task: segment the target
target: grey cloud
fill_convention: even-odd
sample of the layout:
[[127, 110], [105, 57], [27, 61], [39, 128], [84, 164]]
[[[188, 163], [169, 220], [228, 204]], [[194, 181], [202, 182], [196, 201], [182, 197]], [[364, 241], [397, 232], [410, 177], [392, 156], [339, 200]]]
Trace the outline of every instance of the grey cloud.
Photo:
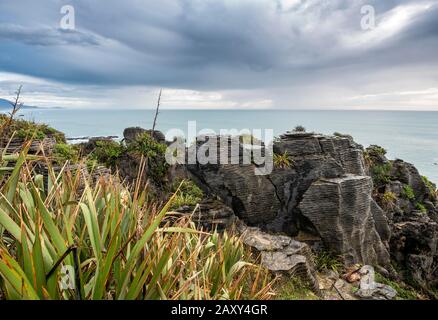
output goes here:
[[411, 82], [415, 85], [436, 86], [428, 73], [415, 72], [415, 79], [408, 78], [417, 65], [419, 71], [425, 63], [436, 67], [438, 62], [438, 5], [418, 14], [403, 29], [382, 41], [359, 46], [347, 46], [343, 38], [350, 37], [353, 42], [365, 32], [360, 29], [360, 7], [365, 4], [372, 4], [376, 9], [378, 21], [399, 6], [424, 3], [416, 0], [311, 0], [294, 2], [281, 0], [242, 0], [238, 1], [220, 0], [180, 0], [144, 1], [133, 0], [75, 1], [77, 32], [67, 32], [57, 28], [60, 17], [59, 10], [64, 1], [46, 0], [43, 5], [31, 0], [18, 0], [0, 4], [0, 38], [9, 40], [0, 42], [0, 70], [20, 73], [67, 83], [107, 86], [160, 86], [198, 90], [265, 90], [273, 95], [281, 92], [282, 105], [287, 99], [288, 93], [292, 96], [309, 91], [301, 88], [333, 85], [333, 94], [360, 94], [380, 86], [389, 92], [398, 90], [389, 87], [391, 82], [396, 86]]
[[31, 46], [34, 45], [46, 46], [65, 45], [99, 45], [101, 41], [100, 37], [89, 33], [76, 30], [67, 30], [59, 28], [49, 28], [51, 27], [37, 28], [25, 27], [20, 25], [12, 24], [4, 24], [0, 24], [0, 39], [17, 41]]

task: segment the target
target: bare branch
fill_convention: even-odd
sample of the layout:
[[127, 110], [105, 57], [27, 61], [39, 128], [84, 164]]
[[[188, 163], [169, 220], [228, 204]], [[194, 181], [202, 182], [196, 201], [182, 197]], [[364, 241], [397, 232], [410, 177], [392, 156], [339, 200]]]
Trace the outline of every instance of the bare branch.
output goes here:
[[161, 102], [162, 90], [161, 88], [160, 90], [157, 104], [154, 120], [152, 130], [152, 137], [154, 138], [155, 129], [156, 125], [157, 117], [158, 115]]
[[22, 89], [22, 85], [20, 85], [16, 92], [15, 100], [13, 104], [12, 103], [13, 108], [11, 112], [9, 113], [10, 117], [10, 121], [11, 123], [15, 115], [21, 108], [23, 104], [21, 103], [20, 102], [20, 97]]
[[20, 101], [20, 97], [22, 89], [22, 85], [21, 84], [15, 93], [16, 95], [13, 103], [11, 103], [12, 107], [12, 108], [11, 112], [7, 113], [9, 114], [9, 118], [0, 126], [0, 135], [3, 135], [4, 131], [12, 124], [14, 117], [16, 114], [21, 108], [23, 104]]

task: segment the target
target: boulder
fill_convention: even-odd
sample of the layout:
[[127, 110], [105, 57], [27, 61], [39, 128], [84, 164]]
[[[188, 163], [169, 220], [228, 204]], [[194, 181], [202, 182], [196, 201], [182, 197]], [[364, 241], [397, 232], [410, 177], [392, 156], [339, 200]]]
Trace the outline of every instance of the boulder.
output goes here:
[[[285, 133], [273, 146], [274, 154], [289, 155], [291, 166], [275, 167], [269, 175], [255, 175], [258, 166], [252, 162], [244, 162], [243, 154], [248, 151], [245, 145], [239, 144], [239, 155], [227, 154], [228, 164], [220, 164], [221, 153], [235, 141], [230, 137], [213, 152], [212, 157], [217, 159], [215, 163], [191, 163], [186, 166], [190, 176], [208, 195], [219, 198], [235, 212], [236, 216], [250, 226], [272, 234], [284, 233], [288, 236], [303, 239], [321, 239], [311, 244], [331, 251], [344, 257], [347, 265], [359, 263], [380, 266], [379, 272], [395, 274], [390, 262], [391, 257], [403, 270], [403, 280], [413, 279], [424, 287], [437, 286], [437, 244], [438, 202], [434, 190], [435, 186], [425, 180], [414, 166], [401, 160], [391, 161], [385, 157], [385, 149], [373, 145], [365, 151], [348, 136], [327, 136], [311, 133]], [[266, 262], [280, 261], [278, 268], [286, 268], [297, 263], [281, 253], [269, 251], [264, 256]], [[412, 188], [415, 198], [408, 198], [405, 191], [408, 186]], [[201, 141], [191, 147], [201, 147], [205, 143]], [[225, 137], [213, 137], [218, 142]], [[380, 176], [372, 177], [377, 172]], [[374, 186], [373, 180], [379, 183]], [[376, 171], [373, 166], [379, 166]]]
[[[334, 153], [341, 159], [339, 148], [335, 148], [339, 143], [333, 143], [333, 148], [328, 153], [320, 144], [322, 136], [310, 134], [291, 134], [283, 136], [281, 140], [274, 144], [274, 152], [279, 153], [287, 152], [293, 159], [294, 163], [292, 167], [283, 169], [277, 168], [269, 175], [255, 175], [256, 164], [250, 163], [244, 163], [243, 155], [246, 149], [243, 145], [239, 145], [239, 156], [233, 157], [228, 151], [228, 164], [219, 164], [220, 156], [223, 152], [223, 148], [218, 148], [216, 164], [203, 164], [199, 163], [187, 165], [188, 171], [201, 188], [207, 192], [218, 196], [233, 209], [237, 216], [250, 225], [263, 227], [274, 232], [285, 232], [292, 236], [298, 234], [299, 224], [306, 228], [306, 223], [302, 221], [299, 213], [296, 209], [302, 196], [312, 182], [322, 177], [340, 177], [347, 171], [342, 167], [342, 163], [333, 157]], [[355, 146], [349, 145], [347, 154], [356, 150]], [[349, 139], [333, 138], [343, 140], [348, 144]], [[225, 137], [215, 137], [218, 142]]]
[[[187, 167], [193, 178], [206, 192], [220, 197], [226, 204], [232, 208], [237, 216], [250, 226], [256, 226], [266, 231], [275, 233], [282, 232], [290, 236], [297, 236], [301, 231], [320, 236], [325, 246], [340, 254], [345, 254], [347, 263], [389, 263], [389, 255], [386, 247], [390, 234], [387, 219], [380, 207], [372, 200], [372, 179], [365, 176], [366, 171], [362, 148], [347, 137], [332, 137], [309, 133], [286, 133], [272, 146], [276, 154], [287, 154], [292, 158], [293, 164], [290, 168], [275, 168], [270, 175], [260, 176], [255, 175], [256, 164], [245, 163], [243, 158], [244, 146], [239, 145], [239, 156], [234, 158], [229, 154], [229, 164], [192, 164]], [[220, 143], [215, 156], [219, 161], [224, 144], [227, 147], [232, 143]], [[224, 137], [215, 137], [215, 143]], [[198, 143], [197, 148], [203, 145]]]
[[393, 234], [391, 240], [391, 251], [393, 258], [399, 266], [403, 266], [402, 276], [407, 279], [413, 280], [424, 289], [436, 288], [438, 285], [438, 224], [425, 215], [421, 214], [415, 218], [412, 216], [409, 221], [395, 223], [393, 229]]
[[286, 273], [291, 276], [298, 276], [308, 283], [314, 290], [315, 292], [319, 292], [319, 285], [317, 279], [312, 257], [312, 252], [309, 246], [304, 243], [296, 241], [289, 237], [280, 235], [274, 235], [266, 233], [255, 227], [248, 227], [244, 224], [240, 222], [238, 229], [242, 235], [242, 239], [245, 244], [260, 252], [261, 260], [261, 264], [269, 270], [276, 272]]
[[129, 127], [124, 130], [123, 134], [124, 140], [126, 144], [129, 144], [133, 142], [139, 137], [144, 134], [148, 134], [154, 137], [155, 140], [160, 143], [165, 143], [165, 137], [163, 133], [157, 130], [154, 130], [153, 135], [152, 134], [152, 130], [147, 130], [140, 127]]
[[[221, 137], [217, 140], [219, 145], [216, 154], [212, 156], [214, 160], [206, 164], [202, 164], [198, 162], [194, 164], [188, 164], [187, 167], [192, 179], [208, 194], [219, 196], [224, 203], [233, 209], [237, 216], [250, 225], [256, 225], [265, 224], [273, 220], [276, 216], [280, 209], [281, 204], [277, 196], [276, 186], [271, 182], [268, 176], [259, 176], [255, 175], [255, 170], [256, 166], [253, 164], [245, 164], [243, 158], [244, 146], [240, 143], [238, 138], [234, 140], [229, 137]], [[196, 147], [206, 146], [213, 150], [217, 147], [215, 139], [208, 139], [204, 144], [193, 145], [188, 151], [190, 153]], [[239, 155], [235, 157], [230, 150], [233, 143], [236, 143], [239, 149]], [[220, 155], [226, 153], [228, 156], [228, 164], [220, 164]], [[225, 138], [225, 142], [220, 140]]]
[[360, 284], [359, 290], [354, 293], [359, 297], [364, 300], [393, 300], [397, 295], [397, 291], [389, 285], [382, 284], [375, 281], [375, 272], [373, 266], [366, 265], [361, 268], [358, 273], [361, 275]]
[[[366, 176], [347, 175], [341, 178], [321, 179], [313, 183], [304, 195], [299, 207], [302, 214], [312, 222], [322, 239], [326, 247], [332, 252], [338, 255], [342, 255], [348, 265], [357, 263], [381, 265], [385, 266], [389, 265], [389, 253], [377, 230], [379, 228], [387, 240], [389, 238], [388, 225], [380, 209], [371, 198], [372, 184], [371, 178]], [[376, 224], [375, 215], [379, 220]]]

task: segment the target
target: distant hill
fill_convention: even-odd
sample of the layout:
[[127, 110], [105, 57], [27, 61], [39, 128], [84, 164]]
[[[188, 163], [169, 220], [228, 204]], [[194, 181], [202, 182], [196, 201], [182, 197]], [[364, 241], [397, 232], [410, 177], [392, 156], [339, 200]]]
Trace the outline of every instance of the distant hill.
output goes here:
[[[12, 108], [12, 102], [8, 101], [10, 100], [0, 98], [0, 110], [2, 111], [7, 110]], [[24, 109], [36, 109], [38, 108], [34, 106], [30, 106], [24, 105], [21, 107]]]
[[12, 106], [11, 102], [5, 99], [1, 99], [0, 97], [0, 108], [3, 109], [7, 108], [11, 108]]

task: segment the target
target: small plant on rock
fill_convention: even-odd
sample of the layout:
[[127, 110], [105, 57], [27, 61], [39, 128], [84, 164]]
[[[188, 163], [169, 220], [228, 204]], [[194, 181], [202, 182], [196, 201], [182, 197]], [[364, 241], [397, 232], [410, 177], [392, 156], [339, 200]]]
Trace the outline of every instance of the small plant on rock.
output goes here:
[[369, 153], [373, 153], [377, 154], [381, 156], [385, 156], [387, 154], [387, 150], [382, 147], [375, 145], [373, 145], [368, 148], [367, 149]]
[[414, 200], [415, 200], [415, 194], [411, 186], [407, 185], [404, 185], [402, 189], [401, 195], [406, 199], [411, 201]]
[[338, 272], [342, 269], [343, 265], [342, 261], [342, 257], [338, 256], [334, 256], [331, 252], [323, 251], [321, 252], [315, 256], [315, 264], [318, 271], [325, 271], [329, 270], [333, 271]]
[[168, 171], [169, 166], [166, 161], [165, 156], [167, 146], [158, 142], [147, 133], [145, 133], [137, 138], [135, 141], [128, 146], [128, 151], [132, 153], [137, 153], [143, 156], [148, 159], [148, 175], [156, 182], [160, 182], [164, 178]]
[[74, 163], [79, 161], [79, 151], [77, 147], [78, 146], [60, 143], [54, 146], [53, 154], [53, 158], [55, 162], [59, 164], [63, 164], [67, 161], [70, 161]]
[[436, 199], [437, 195], [437, 190], [436, 185], [429, 180], [426, 176], [422, 176], [422, 179], [428, 189], [429, 193], [432, 198], [432, 199]]
[[286, 150], [283, 154], [280, 154], [274, 153], [273, 158], [274, 165], [276, 168], [285, 169], [293, 167], [294, 163], [294, 161], [290, 156]]
[[386, 184], [390, 182], [391, 180], [391, 173], [392, 167], [391, 163], [387, 163], [382, 165], [375, 165], [371, 167], [371, 175], [372, 175], [375, 186], [381, 186]]
[[306, 283], [301, 279], [297, 276], [293, 276], [285, 278], [281, 277], [277, 283], [276, 288], [276, 299], [281, 300], [318, 300], [320, 299], [312, 290], [307, 283]]
[[420, 203], [416, 203], [416, 206], [415, 206], [417, 210], [421, 211], [423, 213], [427, 213], [427, 209], [424, 204]]
[[393, 192], [388, 191], [384, 193], [381, 200], [383, 205], [384, 209], [390, 209], [394, 208], [397, 198], [396, 194]]
[[172, 208], [176, 209], [185, 206], [195, 206], [202, 201], [204, 197], [204, 193], [193, 181], [189, 180], [184, 180], [182, 182], [178, 181], [173, 184], [172, 189], [173, 192], [177, 192], [174, 200], [172, 206]]
[[375, 282], [380, 283], [391, 286], [393, 288], [397, 291], [398, 295], [397, 299], [400, 300], [418, 300], [418, 293], [412, 288], [408, 286], [389, 279], [385, 277], [379, 273], [376, 272], [375, 277]]
[[92, 159], [96, 160], [101, 163], [109, 167], [112, 167], [116, 165], [117, 159], [121, 156], [124, 151], [125, 153], [125, 147], [119, 143], [115, 141], [109, 140], [96, 141], [96, 147], [92, 154]]
[[306, 128], [305, 127], [301, 125], [297, 125], [293, 130], [293, 132], [299, 133], [303, 133], [306, 132]]

